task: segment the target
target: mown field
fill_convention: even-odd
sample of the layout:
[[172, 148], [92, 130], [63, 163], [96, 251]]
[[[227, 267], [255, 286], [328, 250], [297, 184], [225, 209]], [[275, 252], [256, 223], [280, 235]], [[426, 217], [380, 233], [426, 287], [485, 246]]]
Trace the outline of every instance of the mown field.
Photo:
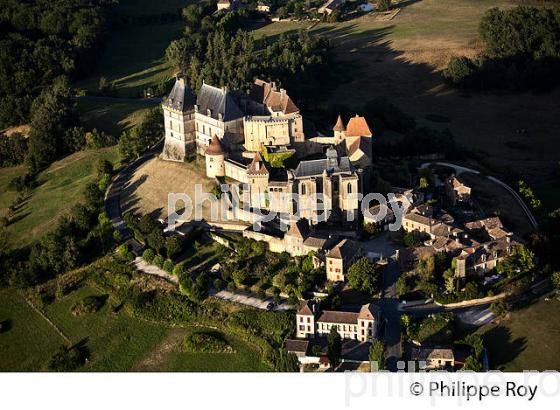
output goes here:
[[[73, 306], [84, 297], [92, 295], [101, 295], [98, 291], [88, 286], [84, 286], [44, 308], [44, 313], [72, 342], [81, 344], [88, 351], [88, 361], [79, 371], [263, 371], [271, 370], [257, 359], [259, 353], [254, 348], [237, 338], [229, 335], [223, 335], [234, 349], [234, 353], [187, 353], [183, 351], [182, 341], [189, 328], [170, 328], [165, 325], [149, 322], [132, 317], [123, 310], [113, 313], [113, 302], [109, 298], [98, 312], [75, 317], [71, 312]], [[51, 356], [65, 341], [50, 324], [28, 305], [21, 292], [11, 289], [5, 289], [0, 292], [0, 321], [9, 325], [7, 331], [0, 334], [0, 371], [44, 371]]]
[[530, 306], [510, 313], [506, 319], [502, 320], [497, 324], [489, 324], [482, 327], [478, 332], [483, 335], [485, 344], [488, 349], [491, 368], [506, 371], [543, 370], [560, 370], [560, 358], [558, 354], [560, 347], [560, 324], [556, 319], [560, 313], [560, 297], [552, 296], [549, 300], [541, 299]]
[[[37, 179], [37, 186], [30, 191], [22, 205], [17, 208], [13, 221], [6, 229], [14, 246], [22, 246], [30, 244], [38, 240], [47, 232], [55, 227], [58, 218], [82, 200], [84, 187], [89, 183], [94, 181], [95, 165], [99, 159], [105, 159], [116, 164], [118, 158], [117, 147], [111, 147], [98, 150], [87, 150], [78, 152], [53, 163], [45, 170], [40, 173]], [[0, 215], [4, 216], [15, 197], [19, 194], [9, 186], [10, 181], [17, 176], [21, 175], [26, 171], [23, 166], [0, 169]]]

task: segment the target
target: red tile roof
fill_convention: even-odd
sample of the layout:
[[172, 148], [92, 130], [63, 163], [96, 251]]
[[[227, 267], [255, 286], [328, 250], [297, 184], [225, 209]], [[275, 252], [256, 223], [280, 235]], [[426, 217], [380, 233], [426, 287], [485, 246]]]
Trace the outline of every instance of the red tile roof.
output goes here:
[[364, 117], [363, 117], [357, 115], [351, 118], [348, 123], [346, 129], [346, 136], [349, 137], [363, 136], [367, 136], [371, 137], [372, 133]]
[[223, 155], [224, 151], [220, 141], [216, 134], [214, 135], [210, 143], [205, 152], [205, 155]]
[[333, 131], [346, 131], [346, 126], [345, 126], [340, 114], [339, 113], [337, 121], [333, 128]]

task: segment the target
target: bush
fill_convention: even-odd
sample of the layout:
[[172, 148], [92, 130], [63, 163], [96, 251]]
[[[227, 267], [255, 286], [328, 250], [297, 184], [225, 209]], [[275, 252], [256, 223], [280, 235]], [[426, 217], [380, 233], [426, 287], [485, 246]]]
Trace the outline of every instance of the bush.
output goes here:
[[156, 267], [162, 268], [164, 263], [164, 260], [162, 256], [158, 255], [153, 259], [153, 265], [158, 266]]
[[447, 67], [443, 73], [444, 77], [450, 81], [453, 84], [457, 86], [462, 86], [466, 85], [471, 78], [476, 69], [475, 64], [467, 57], [462, 56], [460, 57], [452, 57], [448, 63]]
[[215, 331], [195, 330], [185, 336], [183, 343], [184, 350], [187, 352], [198, 353], [234, 353], [235, 351], [227, 341], [222, 333]]
[[130, 249], [129, 245], [126, 242], [118, 247], [118, 252], [121, 257], [126, 258], [128, 253], [129, 253]]
[[223, 289], [224, 287], [224, 281], [219, 278], [218, 278], [214, 280], [213, 283], [214, 288], [219, 291]]
[[97, 312], [100, 308], [104, 305], [106, 298], [101, 296], [87, 296], [78, 302], [72, 307], [71, 311], [74, 316], [80, 316]]
[[227, 286], [227, 290], [231, 292], [235, 291], [236, 290], [236, 286], [234, 282], [233, 281], [229, 281], [231, 282], [228, 282]]
[[148, 248], [143, 252], [142, 258], [149, 264], [152, 264], [156, 255], [155, 256], [155, 252], [152, 249]]
[[53, 371], [62, 372], [67, 372], [75, 370], [81, 366], [85, 363], [85, 355], [83, 351], [76, 347], [68, 348], [62, 346], [50, 359], [47, 366], [49, 370]]
[[172, 273], [174, 268], [174, 265], [172, 261], [168, 259], [166, 260], [165, 260], [162, 266], [163, 270], [164, 270], [167, 272]]

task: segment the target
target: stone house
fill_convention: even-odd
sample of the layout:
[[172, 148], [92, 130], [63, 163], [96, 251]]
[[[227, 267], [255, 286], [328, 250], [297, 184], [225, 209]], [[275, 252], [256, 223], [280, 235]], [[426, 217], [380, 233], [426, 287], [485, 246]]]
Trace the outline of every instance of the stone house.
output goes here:
[[453, 175], [447, 179], [445, 184], [446, 194], [449, 201], [452, 206], [455, 206], [457, 203], [466, 202], [470, 199], [471, 193], [471, 188], [465, 184], [459, 177]]
[[344, 281], [348, 269], [358, 258], [362, 256], [362, 251], [361, 246], [358, 242], [348, 239], [344, 239], [326, 253], [325, 258], [326, 271], [327, 275], [327, 280], [335, 282]]
[[411, 360], [419, 364], [418, 365], [420, 370], [438, 370], [451, 369], [455, 367], [455, 356], [452, 348], [440, 348], [414, 347], [411, 352]]
[[373, 304], [366, 304], [362, 306], [359, 312], [334, 311], [328, 310], [321, 310], [317, 303], [306, 301], [301, 306], [296, 315], [296, 338], [310, 338], [326, 336], [330, 333], [331, 329], [336, 326], [338, 332], [342, 339], [348, 339], [357, 340], [363, 342], [372, 340], [378, 336], [378, 328], [381, 319], [379, 309]]

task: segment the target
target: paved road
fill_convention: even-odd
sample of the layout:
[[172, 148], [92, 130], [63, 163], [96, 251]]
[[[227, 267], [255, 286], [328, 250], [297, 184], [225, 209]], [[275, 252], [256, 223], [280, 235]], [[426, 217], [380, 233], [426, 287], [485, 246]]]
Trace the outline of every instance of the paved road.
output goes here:
[[397, 297], [396, 283], [401, 273], [401, 269], [397, 262], [391, 261], [387, 266], [383, 272], [382, 297], [379, 304], [386, 322], [384, 339], [386, 350], [386, 364], [389, 371], [397, 371], [397, 363], [401, 358], [402, 354], [401, 347], [401, 328], [400, 319], [401, 313], [398, 308], [399, 303]]

